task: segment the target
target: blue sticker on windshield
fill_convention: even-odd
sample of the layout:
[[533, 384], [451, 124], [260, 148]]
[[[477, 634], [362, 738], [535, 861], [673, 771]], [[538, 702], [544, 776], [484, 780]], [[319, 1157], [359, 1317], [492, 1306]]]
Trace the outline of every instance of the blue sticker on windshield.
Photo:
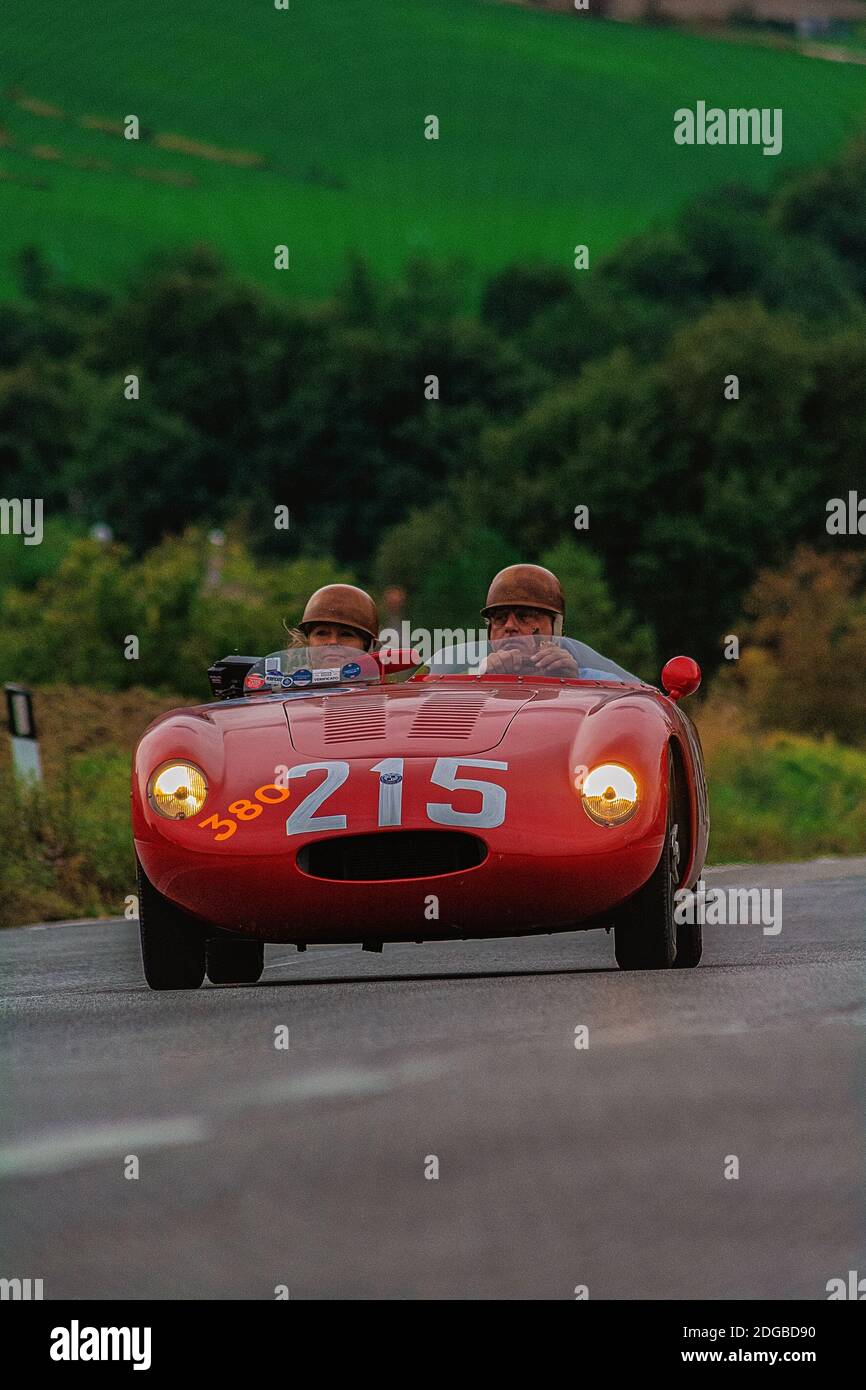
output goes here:
[[305, 667], [294, 672], [293, 679], [294, 686], [303, 686], [311, 684], [313, 679], [313, 672]]
[[341, 678], [349, 680], [356, 679], [361, 673], [361, 668], [359, 664], [351, 661], [343, 666], [341, 672]]
[[292, 687], [294, 683], [294, 679], [291, 675], [287, 675], [282, 678], [281, 684], [283, 688], [288, 688]]

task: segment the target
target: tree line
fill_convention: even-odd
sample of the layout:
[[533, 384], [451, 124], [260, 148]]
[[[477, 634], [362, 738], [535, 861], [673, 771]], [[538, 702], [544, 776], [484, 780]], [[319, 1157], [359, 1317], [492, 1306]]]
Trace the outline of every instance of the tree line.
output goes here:
[[[0, 472], [4, 496], [44, 497], [47, 529], [42, 547], [0, 546], [1, 660], [5, 679], [39, 641], [58, 640], [69, 662], [85, 595], [109, 630], [135, 631], [126, 611], [185, 629], [175, 660], [189, 660], [198, 638], [247, 647], [237, 628], [269, 614], [295, 620], [305, 582], [338, 574], [374, 588], [400, 584], [407, 592], [407, 616], [421, 626], [475, 626], [489, 576], [513, 559], [540, 560], [562, 570], [571, 607], [566, 628], [646, 675], [665, 656], [684, 649], [712, 668], [759, 572], [784, 566], [800, 542], [831, 556], [843, 543], [825, 532], [826, 503], [866, 477], [866, 147], [861, 139], [827, 165], [790, 175], [767, 194], [732, 186], [688, 204], [674, 222], [630, 240], [586, 272], [542, 263], [512, 264], [490, 278], [476, 303], [469, 302], [465, 265], [415, 260], [394, 283], [375, 278], [361, 256], [351, 258], [339, 290], [325, 303], [291, 299], [239, 279], [205, 246], [168, 251], [144, 264], [119, 294], [70, 285], [27, 247], [16, 260], [20, 296], [0, 306]], [[223, 526], [244, 576], [210, 611], [191, 555], [206, 563], [205, 532]], [[109, 525], [120, 550], [84, 538], [95, 524]], [[132, 580], [140, 569], [171, 572], [150, 589]], [[289, 529], [273, 525], [277, 506], [289, 509]], [[163, 581], [174, 596], [174, 620], [158, 590]], [[575, 530], [576, 508], [584, 507], [588, 523]]]

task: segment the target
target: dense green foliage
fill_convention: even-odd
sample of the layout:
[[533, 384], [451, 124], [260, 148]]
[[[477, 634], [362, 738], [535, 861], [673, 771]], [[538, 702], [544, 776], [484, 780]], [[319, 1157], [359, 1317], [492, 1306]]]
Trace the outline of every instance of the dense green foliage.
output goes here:
[[721, 744], [706, 765], [711, 792], [711, 863], [795, 860], [823, 855], [863, 854], [866, 849], [866, 821], [862, 812], [866, 799], [866, 751], [846, 747], [829, 738], [823, 741], [779, 733], [758, 738], [733, 738]]
[[262, 655], [287, 645], [286, 628], [298, 621], [308, 594], [324, 583], [347, 578], [328, 562], [302, 556], [282, 564], [256, 562], [231, 536], [216, 554], [205, 536], [193, 529], [180, 539], [169, 538], [136, 562], [122, 546], [105, 546], [93, 539], [74, 540], [58, 567], [30, 590], [10, 589], [0, 597], [0, 675], [45, 685], [58, 679], [93, 688], [121, 690], [142, 684], [152, 690], [168, 689], [201, 699], [210, 695], [206, 669], [215, 660], [233, 651]]
[[[761, 571], [745, 600], [744, 649], [740, 659], [726, 670], [717, 685], [729, 698], [734, 691], [755, 725], [763, 729], [782, 729], [801, 734], [833, 736], [866, 747], [866, 554], [862, 549], [821, 554], [805, 546], [798, 548], [782, 571]], [[866, 805], [860, 809], [866, 823]]]
[[[47, 536], [41, 548], [4, 536], [0, 551], [0, 677], [35, 677], [42, 649], [105, 682], [123, 681], [119, 637], [160, 633], [173, 659], [207, 664], [219, 645], [260, 646], [279, 619], [296, 617], [306, 587], [338, 571], [377, 586], [404, 585], [411, 621], [430, 626], [474, 624], [491, 574], [501, 563], [550, 556], [571, 575], [570, 628], [639, 667], [684, 648], [712, 668], [759, 568], [780, 568], [799, 541], [833, 553], [846, 543], [825, 533], [826, 503], [866, 478], [866, 148], [861, 142], [825, 168], [796, 175], [765, 196], [737, 188], [687, 207], [671, 229], [632, 240], [586, 276], [528, 262], [498, 273], [486, 286], [478, 317], [463, 312], [460, 267], [413, 261], [396, 282], [383, 283], [355, 258], [337, 295], [318, 306], [286, 303], [231, 275], [206, 247], [159, 257], [115, 297], [64, 287], [33, 249], [17, 257], [23, 298], [0, 307], [0, 461], [4, 495], [45, 498]], [[205, 529], [216, 524], [249, 548], [242, 577], [217, 595], [205, 586]], [[67, 548], [96, 522], [109, 524], [128, 557], [115, 562], [99, 546]], [[199, 527], [176, 561], [155, 545]], [[124, 380], [138, 375], [140, 399], [126, 399]], [[575, 529], [575, 507], [589, 508], [589, 529]], [[277, 507], [290, 509], [290, 530], [274, 527]], [[739, 400], [726, 399], [725, 381], [739, 378]], [[167, 641], [172, 621], [185, 640]]]

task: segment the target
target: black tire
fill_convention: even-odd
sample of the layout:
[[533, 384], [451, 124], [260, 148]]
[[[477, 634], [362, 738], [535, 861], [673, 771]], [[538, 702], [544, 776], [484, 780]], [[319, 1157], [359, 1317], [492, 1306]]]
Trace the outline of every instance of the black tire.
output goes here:
[[676, 929], [677, 950], [675, 962], [675, 968], [679, 969], [696, 967], [700, 962], [702, 954], [702, 925], [697, 922], [693, 924], [678, 923]]
[[206, 969], [209, 980], [215, 984], [253, 984], [260, 979], [264, 966], [264, 943], [257, 941], [236, 940], [215, 938], [208, 941], [206, 949]]
[[146, 983], [154, 990], [196, 989], [203, 983], [205, 969], [205, 926], [159, 893], [148, 880], [139, 863], [138, 869], [139, 917], [141, 951]]
[[[675, 969], [695, 968], [700, 963], [702, 952], [702, 926], [700, 922], [690, 923], [676, 922], [676, 950]], [[688, 791], [684, 770], [678, 760], [675, 772], [675, 796], [674, 805], [676, 821], [681, 833], [679, 837], [682, 841], [682, 832], [686, 831], [686, 841], [690, 842], [688, 825], [690, 813]], [[688, 853], [688, 843], [685, 848]]]
[[678, 859], [675, 853], [677, 838], [673, 771], [671, 767], [668, 778], [668, 808], [665, 840], [658, 864], [649, 880], [619, 911], [614, 922], [615, 957], [621, 970], [673, 968], [677, 952], [677, 930], [674, 918], [674, 893], [677, 886]]

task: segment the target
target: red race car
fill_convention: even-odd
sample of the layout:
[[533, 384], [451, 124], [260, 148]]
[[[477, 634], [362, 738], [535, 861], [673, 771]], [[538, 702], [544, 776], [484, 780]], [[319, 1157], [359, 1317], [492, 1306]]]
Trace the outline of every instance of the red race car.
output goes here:
[[[707, 794], [698, 732], [676, 703], [700, 683], [700, 670], [690, 658], [674, 657], [661, 673], [665, 694], [570, 638], [520, 638], [446, 648], [398, 684], [387, 674], [412, 668], [411, 654], [328, 647], [290, 649], [265, 658], [230, 657], [210, 669], [215, 702], [172, 712], [152, 723], [137, 745], [132, 774], [132, 824], [139, 869], [139, 916], [145, 977], [153, 989], [196, 988], [207, 975], [213, 983], [255, 982], [262, 973], [264, 942], [353, 942], [378, 951], [384, 942], [463, 939], [605, 927], [614, 930], [616, 960], [624, 969], [695, 966], [701, 955], [701, 925], [677, 925], [673, 893], [694, 886], [703, 868], [708, 836]], [[535, 664], [540, 644], [560, 646], [559, 674], [540, 674]]]

